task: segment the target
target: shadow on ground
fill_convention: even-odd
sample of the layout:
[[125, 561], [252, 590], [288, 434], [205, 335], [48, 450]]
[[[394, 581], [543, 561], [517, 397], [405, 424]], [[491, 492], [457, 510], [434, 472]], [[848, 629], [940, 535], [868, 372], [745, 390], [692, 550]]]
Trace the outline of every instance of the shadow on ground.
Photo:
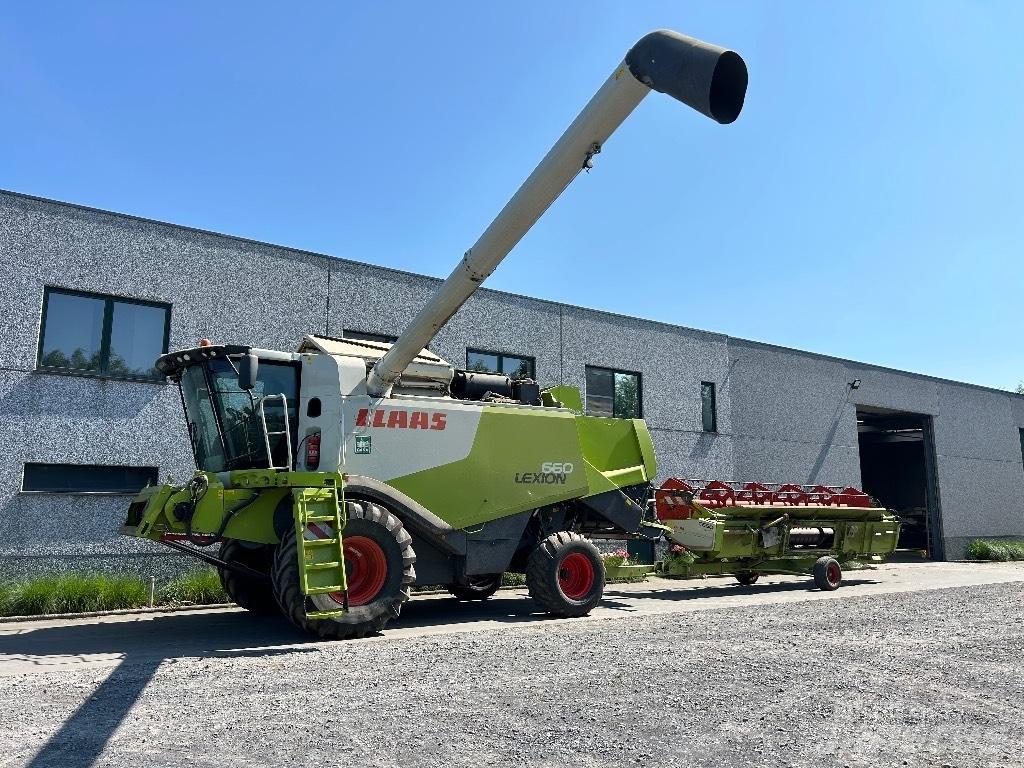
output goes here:
[[[9, 634], [0, 635], [0, 664], [11, 663], [41, 671], [59, 671], [75, 660], [120, 661], [92, 695], [69, 717], [29, 763], [30, 768], [49, 766], [91, 766], [98, 763], [106, 744], [123, 721], [163, 662], [181, 658], [247, 657], [314, 652], [326, 644], [301, 634], [278, 617], [261, 617], [239, 610], [139, 616], [117, 621], [89, 619], [67, 625], [34, 627], [32, 622], [4, 627]], [[439, 628], [483, 621], [540, 623], [548, 619], [521, 590], [503, 590], [486, 602], [466, 603], [443, 597], [415, 598], [404, 607], [402, 618], [391, 625], [398, 629]], [[744, 594], [748, 595], [808, 591], [808, 582], [766, 581], [750, 587], [740, 587], [730, 580], [716, 579], [700, 585], [608, 585], [600, 609], [626, 613], [641, 610], [635, 601], [690, 601]], [[847, 580], [847, 584], [868, 583], [869, 579]]]
[[[326, 644], [303, 634], [278, 617], [260, 617], [241, 610], [217, 610], [120, 617], [116, 620], [92, 618], [58, 626], [35, 626], [33, 622], [4, 625], [5, 634], [0, 635], [0, 664], [11, 662], [31, 665], [40, 671], [59, 667], [78, 658], [101, 655], [119, 657], [126, 663], [189, 657], [250, 656], [313, 650], [310, 646]], [[484, 621], [515, 622], [541, 622], [549, 620], [526, 595], [525, 589], [503, 590], [485, 602], [461, 602], [445, 596], [415, 597], [404, 606], [401, 618], [390, 623], [389, 628], [405, 630], [441, 628]], [[607, 586], [599, 610], [639, 611], [651, 601], [694, 601], [732, 596], [807, 592], [811, 587], [808, 581], [764, 581], [745, 588], [728, 579], [710, 579], [706, 582], [692, 581], [678, 587], [667, 582]], [[873, 583], [873, 578], [844, 579], [844, 586]]]

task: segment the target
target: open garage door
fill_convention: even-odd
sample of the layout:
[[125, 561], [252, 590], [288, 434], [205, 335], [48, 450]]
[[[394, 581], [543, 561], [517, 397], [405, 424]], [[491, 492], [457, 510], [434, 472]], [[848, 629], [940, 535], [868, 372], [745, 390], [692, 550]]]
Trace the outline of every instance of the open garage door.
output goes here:
[[935, 457], [931, 415], [858, 406], [857, 417], [862, 488], [883, 506], [895, 511], [904, 521], [898, 548], [911, 552], [919, 552], [931, 559], [944, 560], [944, 549], [935, 470]]

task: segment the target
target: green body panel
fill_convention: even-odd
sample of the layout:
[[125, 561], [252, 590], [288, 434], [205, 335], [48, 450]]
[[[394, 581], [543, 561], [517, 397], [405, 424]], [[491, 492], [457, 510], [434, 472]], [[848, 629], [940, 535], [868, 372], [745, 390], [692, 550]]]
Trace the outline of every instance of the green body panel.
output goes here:
[[590, 495], [651, 481], [657, 473], [652, 440], [643, 419], [628, 420], [599, 417], [576, 416], [576, 424], [581, 450], [586, 464]]
[[546, 390], [541, 394], [550, 396], [544, 399], [544, 404], [549, 407], [554, 406], [556, 400], [561, 406], [578, 414], [582, 414], [584, 410], [580, 389], [566, 385], [560, 385]]
[[[519, 408], [484, 407], [469, 456], [465, 459], [390, 480], [388, 484], [419, 502], [455, 528], [469, 527], [527, 510], [649, 481], [656, 473], [653, 446], [644, 421], [580, 416], [563, 411]], [[542, 471], [551, 463], [572, 471]]]
[[[484, 407], [469, 455], [465, 459], [390, 480], [388, 484], [411, 497], [456, 528], [472, 526], [557, 502], [588, 495], [589, 489], [576, 429], [576, 417], [570, 413], [537, 409]], [[552, 462], [572, 465], [572, 472], [542, 472], [544, 465]]]
[[[284, 472], [262, 469], [232, 471], [229, 475], [226, 489], [219, 474], [196, 472], [209, 480], [208, 489], [197, 504], [192, 519], [192, 532], [196, 535], [212, 535], [218, 531], [226, 515], [235, 512], [224, 531], [223, 537], [256, 543], [275, 544], [279, 541], [274, 530], [274, 513], [279, 503], [295, 488], [342, 488], [341, 475], [325, 472]], [[144, 488], [134, 499], [131, 509], [135, 510], [141, 505], [134, 529], [126, 531], [138, 537], [158, 540], [165, 535], [185, 535], [185, 523], [175, 517], [174, 510], [177, 504], [190, 501], [191, 495], [187, 486], [165, 485]]]

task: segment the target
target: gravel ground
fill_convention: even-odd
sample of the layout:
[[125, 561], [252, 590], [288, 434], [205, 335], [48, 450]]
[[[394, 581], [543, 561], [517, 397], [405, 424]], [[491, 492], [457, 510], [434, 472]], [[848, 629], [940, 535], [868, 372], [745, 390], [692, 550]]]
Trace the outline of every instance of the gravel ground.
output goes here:
[[938, 590], [592, 621], [510, 624], [508, 629], [221, 653], [216, 658], [129, 659], [116, 668], [78, 668], [66, 672], [0, 677], [0, 765], [7, 766], [487, 766], [956, 766], [1024, 766], [1024, 603], [1020, 582]]

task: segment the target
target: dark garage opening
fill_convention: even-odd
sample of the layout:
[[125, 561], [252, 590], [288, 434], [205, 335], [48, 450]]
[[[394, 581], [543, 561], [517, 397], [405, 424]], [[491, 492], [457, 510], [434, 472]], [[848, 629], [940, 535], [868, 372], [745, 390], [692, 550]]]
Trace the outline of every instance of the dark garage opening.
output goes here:
[[898, 547], [903, 550], [920, 553], [931, 559], [944, 560], [941, 520], [935, 482], [935, 459], [931, 416], [858, 405], [856, 414], [863, 490], [885, 507], [895, 511], [903, 521]]

